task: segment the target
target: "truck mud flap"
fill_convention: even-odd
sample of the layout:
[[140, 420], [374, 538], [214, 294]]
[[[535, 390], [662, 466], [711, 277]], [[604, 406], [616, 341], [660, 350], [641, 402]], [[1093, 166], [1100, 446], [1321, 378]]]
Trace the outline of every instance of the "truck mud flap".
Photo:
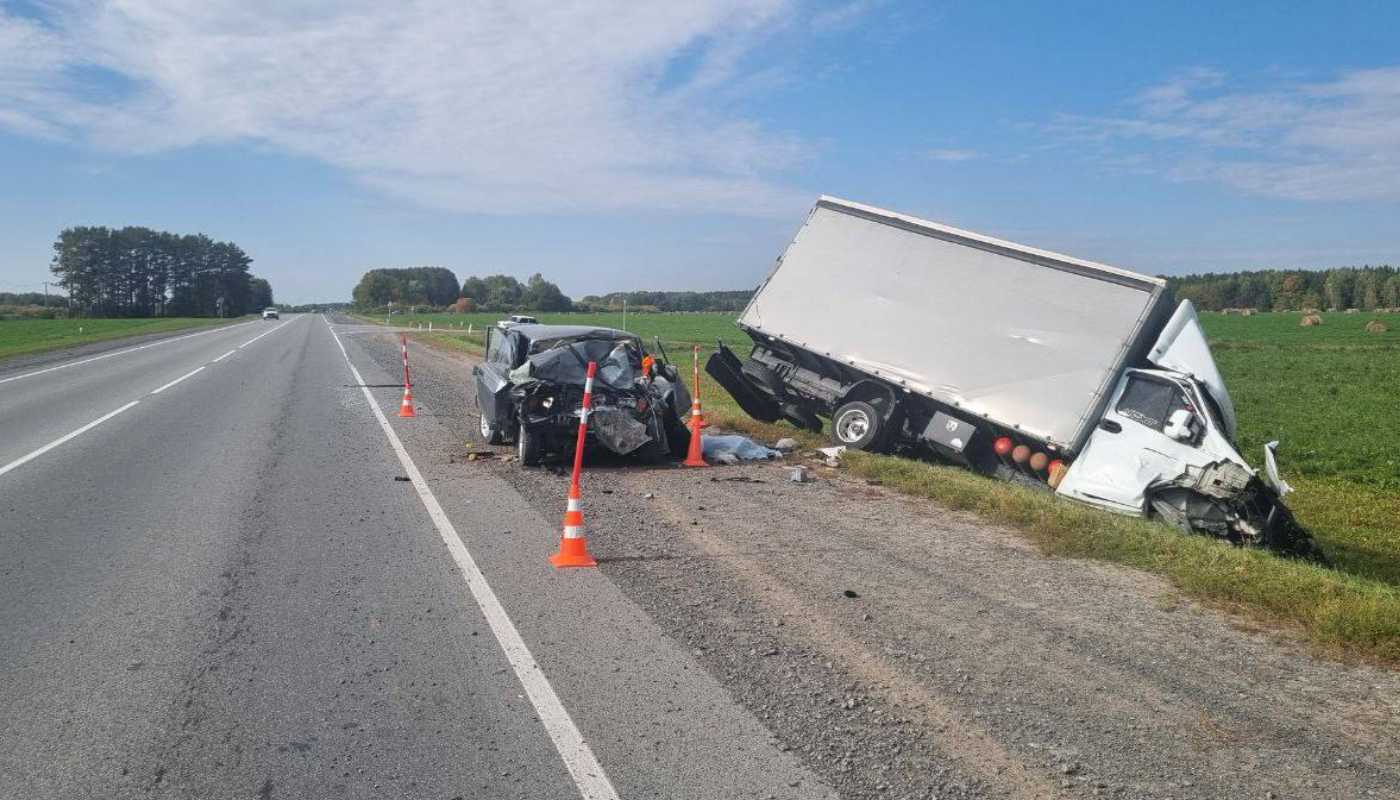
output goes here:
[[766, 422], [775, 422], [784, 417], [779, 404], [759, 387], [755, 386], [744, 372], [740, 361], [729, 348], [719, 342], [718, 348], [710, 357], [706, 364], [706, 372], [730, 394], [744, 411], [752, 418]]

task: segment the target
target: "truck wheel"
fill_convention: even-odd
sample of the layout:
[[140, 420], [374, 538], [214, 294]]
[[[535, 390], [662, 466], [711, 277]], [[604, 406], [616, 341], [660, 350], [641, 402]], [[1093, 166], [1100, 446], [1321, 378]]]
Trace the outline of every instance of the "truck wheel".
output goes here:
[[885, 423], [877, 408], [864, 401], [851, 401], [840, 406], [832, 416], [831, 432], [833, 439], [837, 444], [860, 450], [877, 450], [881, 444], [885, 433]]
[[541, 457], [541, 450], [539, 437], [533, 433], [522, 423], [519, 427], [517, 437], [517, 450], [520, 463], [524, 466], [534, 466], [540, 463]]
[[496, 445], [504, 444], [504, 439], [503, 434], [500, 428], [492, 423], [493, 422], [483, 412], [480, 416], [479, 431], [482, 439], [489, 444]]

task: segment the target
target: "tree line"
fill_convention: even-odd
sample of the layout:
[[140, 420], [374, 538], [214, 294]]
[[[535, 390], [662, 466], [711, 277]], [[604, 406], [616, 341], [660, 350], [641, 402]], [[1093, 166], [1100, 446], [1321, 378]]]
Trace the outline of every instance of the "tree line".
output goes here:
[[1261, 310], [1290, 311], [1309, 309], [1359, 309], [1365, 311], [1400, 308], [1400, 270], [1390, 266], [1368, 266], [1315, 270], [1267, 270], [1167, 276], [1168, 285], [1178, 299], [1190, 299], [1198, 309], [1216, 311], [1230, 308], [1252, 308]]
[[599, 296], [591, 295], [583, 297], [578, 303], [579, 307], [601, 311], [620, 310], [625, 302], [628, 308], [672, 312], [687, 312], [716, 311], [735, 312], [744, 310], [755, 290], [726, 290], [722, 291], [642, 291], [616, 292]]
[[471, 276], [459, 285], [455, 273], [445, 267], [374, 268], [364, 274], [352, 292], [354, 306], [362, 309], [383, 308], [389, 306], [445, 308], [450, 306], [460, 311], [486, 310], [493, 311], [533, 310], [538, 311], [568, 311], [573, 309], [573, 302], [555, 285], [537, 272], [524, 283], [509, 275]]
[[53, 246], [54, 254], [51, 270], [67, 295], [69, 312], [106, 317], [187, 316], [239, 316], [273, 304], [272, 288], [268, 281], [249, 274], [252, 259], [235, 243], [215, 241], [204, 234], [184, 235], [138, 227], [77, 226], [62, 230]]

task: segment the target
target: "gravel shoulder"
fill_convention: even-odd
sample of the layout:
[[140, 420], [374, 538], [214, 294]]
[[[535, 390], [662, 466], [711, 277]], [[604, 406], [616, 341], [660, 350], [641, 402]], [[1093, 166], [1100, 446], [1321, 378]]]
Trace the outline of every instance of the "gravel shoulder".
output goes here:
[[[1044, 557], [1012, 531], [821, 468], [812, 483], [792, 484], [778, 465], [768, 463], [697, 470], [609, 463], [585, 472], [584, 507], [590, 544], [605, 575], [842, 797], [1400, 798], [1400, 676], [1384, 670], [1317, 660], [1281, 634], [1253, 630], [1185, 600], [1159, 579], [1109, 565]], [[459, 461], [467, 450], [490, 450], [476, 439], [468, 357], [417, 346], [413, 351], [414, 392], [455, 434], [426, 458]], [[462, 464], [498, 475], [542, 514], [559, 514], [567, 478], [548, 469], [527, 470], [498, 456]], [[388, 368], [399, 360], [396, 337], [370, 333], [358, 338], [367, 353]]]

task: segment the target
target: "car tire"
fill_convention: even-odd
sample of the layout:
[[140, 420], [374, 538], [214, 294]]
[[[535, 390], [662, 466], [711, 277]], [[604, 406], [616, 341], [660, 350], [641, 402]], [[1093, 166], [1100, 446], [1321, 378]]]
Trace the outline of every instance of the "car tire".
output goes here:
[[531, 431], [522, 423], [519, 427], [516, 439], [518, 459], [523, 466], [534, 466], [540, 464], [542, 452], [540, 437]]
[[879, 449], [882, 444], [887, 426], [879, 411], [872, 405], [864, 401], [850, 401], [840, 406], [831, 417], [831, 437], [835, 444], [843, 445], [852, 449], [872, 451]]
[[479, 434], [486, 443], [493, 445], [500, 445], [504, 443], [503, 431], [491, 421], [483, 411], [480, 416]]

